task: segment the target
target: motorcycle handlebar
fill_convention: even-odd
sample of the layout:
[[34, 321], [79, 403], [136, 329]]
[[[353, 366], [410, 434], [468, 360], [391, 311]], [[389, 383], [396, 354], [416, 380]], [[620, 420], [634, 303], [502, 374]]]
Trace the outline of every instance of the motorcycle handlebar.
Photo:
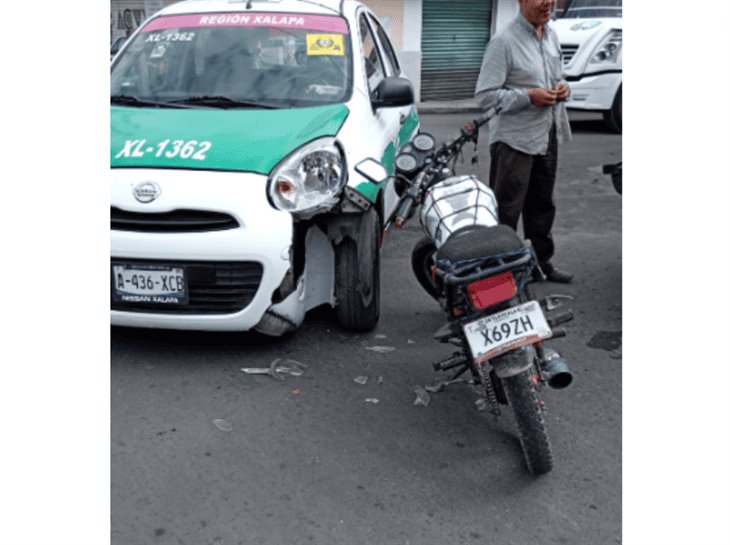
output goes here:
[[[410, 216], [415, 204], [420, 196], [421, 187], [426, 177], [426, 172], [422, 171], [418, 176], [407, 192], [402, 198], [395, 213], [395, 218], [394, 223], [397, 228], [401, 228], [404, 223]], [[449, 156], [454, 153], [456, 145], [463, 145], [466, 141], [471, 140], [478, 131], [478, 129], [501, 111], [501, 107], [493, 107], [484, 114], [474, 120], [463, 129], [460, 137], [445, 144], [439, 149], [444, 150], [449, 150]]]
[[395, 224], [396, 228], [401, 228], [404, 223], [409, 216], [413, 207], [414, 200], [413, 197], [407, 196], [401, 201], [396, 213]]
[[455, 151], [455, 148], [460, 147], [468, 141], [472, 140], [476, 141], [475, 135], [478, 135], [478, 129], [489, 121], [493, 117], [499, 114], [501, 110], [501, 107], [494, 107], [489, 109], [486, 113], [470, 122], [463, 128], [461, 130], [461, 135], [457, 138], [449, 141], [442, 145], [442, 149], [445, 150]]
[[499, 114], [501, 110], [501, 107], [496, 107], [492, 108], [480, 117], [476, 118], [473, 122], [477, 127], [480, 127], [487, 123], [491, 118]]
[[394, 222], [397, 228], [400, 228], [410, 216], [415, 204], [419, 200], [422, 186], [424, 181], [426, 178], [426, 172], [422, 171], [417, 176], [413, 183], [408, 189], [406, 193], [402, 198], [397, 208]]

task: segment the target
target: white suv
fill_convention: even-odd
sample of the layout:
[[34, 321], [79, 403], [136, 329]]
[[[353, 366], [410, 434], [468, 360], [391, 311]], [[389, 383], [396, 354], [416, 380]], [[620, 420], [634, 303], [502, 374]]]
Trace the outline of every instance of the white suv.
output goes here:
[[571, 93], [566, 104], [568, 108], [602, 112], [606, 123], [611, 130], [621, 133], [622, 126], [622, 0], [573, 0], [559, 18], [550, 24], [557, 32], [562, 48], [564, 72], [571, 88]]

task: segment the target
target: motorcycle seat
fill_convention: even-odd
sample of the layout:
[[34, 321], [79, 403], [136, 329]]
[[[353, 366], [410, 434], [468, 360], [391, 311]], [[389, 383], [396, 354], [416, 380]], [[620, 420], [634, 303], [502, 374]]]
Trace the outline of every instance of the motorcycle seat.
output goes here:
[[508, 226], [500, 224], [495, 226], [488, 227], [480, 225], [473, 225], [462, 228], [454, 232], [439, 249], [436, 255], [436, 260], [447, 260], [453, 263], [499, 255], [521, 249], [524, 245], [522, 240], [514, 230]]

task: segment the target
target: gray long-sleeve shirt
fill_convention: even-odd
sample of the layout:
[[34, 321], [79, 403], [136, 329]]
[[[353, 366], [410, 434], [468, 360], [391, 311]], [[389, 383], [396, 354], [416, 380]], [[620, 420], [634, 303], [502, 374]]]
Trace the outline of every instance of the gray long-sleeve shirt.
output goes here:
[[499, 33], [488, 44], [474, 94], [478, 102], [485, 110], [498, 104], [503, 108], [489, 123], [489, 144], [500, 141], [518, 150], [533, 155], [546, 153], [551, 125], [555, 123], [558, 142], [570, 141], [572, 137], [565, 104], [562, 100], [553, 106], [537, 107], [532, 104], [527, 94], [527, 89], [542, 87], [552, 88], [559, 82], [564, 82], [559, 41], [555, 32], [548, 24], [544, 25], [543, 39], [538, 39], [535, 27], [519, 14]]

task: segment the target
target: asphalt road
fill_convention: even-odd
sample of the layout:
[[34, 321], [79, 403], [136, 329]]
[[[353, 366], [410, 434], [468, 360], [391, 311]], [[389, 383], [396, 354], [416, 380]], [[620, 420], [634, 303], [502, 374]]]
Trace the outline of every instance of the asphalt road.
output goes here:
[[[537, 479], [527, 475], [510, 413], [497, 420], [476, 409], [474, 392], [462, 384], [432, 395], [429, 406], [414, 405], [413, 386], [431, 384], [436, 377], [430, 363], [451, 351], [430, 337], [444, 323], [440, 309], [417, 285], [409, 269], [410, 249], [421, 234], [415, 220], [404, 230], [387, 234], [383, 255], [381, 323], [373, 333], [357, 335], [339, 329], [325, 310], [311, 312], [300, 331], [281, 340], [254, 335], [182, 333], [113, 328], [111, 338], [111, 485], [113, 545], [358, 544], [438, 545], [487, 543], [491, 545], [554, 544], [596, 545], [621, 543], [621, 200], [599, 165], [621, 160], [621, 136], [607, 133], [596, 115], [573, 115], [574, 141], [561, 147], [557, 188], [556, 264], [576, 274], [570, 286], [540, 285], [541, 292], [573, 294], [576, 319], [567, 326], [570, 335], [551, 343], [571, 363], [576, 379], [567, 390], [546, 392], [547, 424], [556, 460], [554, 471]], [[292, 358], [307, 365], [303, 375], [282, 381], [241, 373], [242, 367], [268, 367], [275, 358]], [[422, 116], [422, 127], [440, 138], [453, 136], [470, 114]], [[468, 154], [462, 172], [476, 171], [485, 180], [489, 162], [485, 137], [480, 144], [480, 164], [471, 168]], [[363, 385], [355, 377], [368, 377]]]

